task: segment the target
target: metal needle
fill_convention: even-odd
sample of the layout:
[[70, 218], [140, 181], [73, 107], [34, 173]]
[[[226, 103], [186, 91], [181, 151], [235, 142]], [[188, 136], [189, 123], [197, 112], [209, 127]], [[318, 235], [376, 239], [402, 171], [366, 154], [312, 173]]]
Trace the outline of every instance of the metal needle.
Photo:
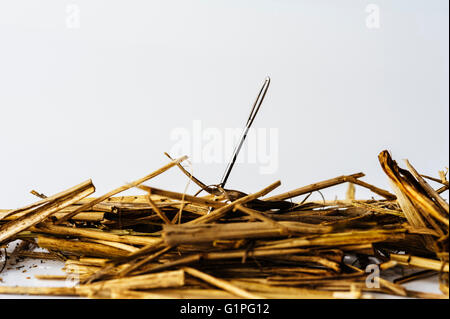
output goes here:
[[226, 182], [234, 165], [240, 150], [243, 144], [249, 130], [263, 101], [269, 86], [271, 78], [267, 77], [253, 105], [251, 112], [241, 136], [239, 142], [234, 149], [233, 154], [219, 185], [223, 188]]

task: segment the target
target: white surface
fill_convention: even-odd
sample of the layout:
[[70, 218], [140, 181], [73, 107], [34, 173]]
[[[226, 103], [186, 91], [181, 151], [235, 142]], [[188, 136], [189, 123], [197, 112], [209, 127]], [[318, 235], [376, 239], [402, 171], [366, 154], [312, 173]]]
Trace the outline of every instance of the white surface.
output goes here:
[[[29, 192], [32, 188], [49, 196], [91, 177], [99, 195], [139, 177], [168, 163], [162, 153], [172, 147], [171, 132], [178, 127], [192, 128], [192, 121], [201, 119], [204, 126], [222, 129], [242, 127], [258, 89], [266, 75], [271, 75], [272, 84], [254, 127], [279, 129], [279, 169], [272, 174], [260, 175], [256, 164], [236, 164], [227, 187], [252, 192], [279, 179], [283, 185], [276, 191], [281, 192], [339, 175], [364, 171], [368, 182], [389, 189], [386, 177], [379, 167], [377, 156], [382, 149], [389, 149], [397, 161], [407, 157], [419, 172], [434, 176], [449, 163], [448, 26], [448, 0], [355, 1], [351, 0], [289, 1], [170, 1], [42, 0], [0, 1], [0, 208], [17, 208], [36, 200]], [[227, 165], [223, 162], [216, 164], [194, 163], [194, 174], [208, 184], [217, 183]], [[186, 179], [174, 169], [148, 183], [163, 188], [184, 191]], [[378, 5], [380, 12], [380, 29], [368, 29], [366, 6], [370, 3]], [[323, 191], [327, 199], [345, 196], [345, 185]], [[8, 282], [35, 283], [33, 279], [21, 281], [26, 274], [14, 272], [3, 279]], [[79, 9], [79, 29], [67, 24], [74, 7]], [[371, 194], [357, 187], [356, 198], [365, 198]]]
[[[74, 281], [66, 280], [40, 280], [35, 278], [35, 275], [67, 275], [61, 268], [64, 266], [64, 262], [60, 261], [33, 259], [27, 258], [19, 261], [17, 258], [10, 258], [4, 270], [0, 274], [0, 286], [19, 286], [42, 287], [61, 287], [66, 286], [70, 287], [74, 285]], [[4, 295], [0, 294], [0, 299], [5, 298], [43, 298], [38, 296], [16, 295]], [[11, 243], [10, 243], [7, 249], [9, 256], [20, 241], [16, 241]], [[0, 269], [3, 265], [4, 259], [3, 249], [2, 249], [0, 261]], [[44, 249], [38, 249], [35, 251], [45, 251]]]
[[[164, 153], [174, 144], [169, 135], [175, 128], [182, 127], [192, 130], [193, 120], [202, 120], [204, 127], [239, 128], [244, 125], [254, 99], [266, 75], [271, 75], [272, 83], [254, 128], [279, 128], [279, 169], [268, 175], [259, 175], [259, 164], [236, 164], [230, 177], [228, 187], [253, 192], [279, 179], [283, 183], [277, 191], [282, 192], [336, 176], [364, 171], [368, 182], [389, 189], [386, 177], [379, 166], [377, 155], [384, 149], [389, 149], [397, 161], [407, 157], [419, 172], [434, 176], [449, 163], [448, 32], [448, 0], [356, 1], [352, 0], [256, 1], [168, 1], [42, 0], [0, 1], [0, 177], [0, 208], [15, 208], [35, 200], [28, 192], [33, 188], [46, 194], [52, 194], [92, 177], [99, 194], [145, 175], [168, 162]], [[207, 184], [218, 183], [226, 166], [225, 162], [218, 164], [195, 163], [193, 172]], [[149, 183], [183, 192], [186, 178], [175, 168]], [[367, 29], [366, 5], [376, 3], [380, 10], [380, 29]], [[80, 27], [76, 29], [66, 27], [70, 3], [78, 6]], [[323, 191], [326, 198], [344, 197], [345, 186]], [[356, 197], [363, 198], [371, 194], [357, 187]]]

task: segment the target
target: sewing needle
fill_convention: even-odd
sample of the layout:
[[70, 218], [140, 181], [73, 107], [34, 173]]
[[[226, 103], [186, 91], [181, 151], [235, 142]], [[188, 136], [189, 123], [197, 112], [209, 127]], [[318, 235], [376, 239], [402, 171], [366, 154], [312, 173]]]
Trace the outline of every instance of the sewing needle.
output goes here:
[[225, 172], [219, 185], [223, 188], [227, 181], [238, 155], [247, 135], [250, 128], [263, 101], [269, 86], [270, 82], [270, 77], [267, 77], [254, 103], [250, 114], [241, 136], [239, 142], [234, 149], [233, 154], [230, 161], [227, 166]]

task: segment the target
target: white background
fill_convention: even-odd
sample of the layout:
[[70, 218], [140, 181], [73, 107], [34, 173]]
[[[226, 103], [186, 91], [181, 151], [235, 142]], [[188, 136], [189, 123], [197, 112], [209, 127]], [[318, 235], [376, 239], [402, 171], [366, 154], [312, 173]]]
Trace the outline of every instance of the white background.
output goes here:
[[[29, 192], [32, 188], [49, 195], [91, 178], [100, 194], [143, 176], [167, 163], [164, 153], [174, 144], [169, 135], [177, 127], [192, 128], [193, 120], [201, 120], [203, 125], [220, 129], [242, 127], [258, 90], [267, 74], [271, 76], [272, 84], [253, 127], [279, 129], [279, 168], [274, 174], [260, 175], [257, 164], [237, 164], [226, 186], [252, 193], [279, 179], [283, 185], [276, 191], [281, 192], [340, 175], [364, 171], [366, 181], [389, 190], [387, 180], [379, 166], [377, 154], [387, 148], [398, 161], [406, 157], [422, 173], [434, 176], [449, 163], [448, 24], [448, 1], [431, 0], [359, 1], [355, 0], [325, 1], [183, 1], [19, 0], [0, 2], [0, 208], [15, 208], [36, 200]], [[207, 184], [218, 183], [227, 164], [194, 163], [194, 174]], [[184, 191], [186, 180], [176, 168], [148, 183], [162, 188]], [[366, 6], [371, 3], [378, 5], [380, 16], [380, 28], [368, 29]], [[329, 199], [345, 196], [345, 185], [322, 192]], [[74, 6], [79, 10], [79, 28], [73, 28], [68, 22]], [[356, 198], [366, 198], [371, 194], [358, 188]]]

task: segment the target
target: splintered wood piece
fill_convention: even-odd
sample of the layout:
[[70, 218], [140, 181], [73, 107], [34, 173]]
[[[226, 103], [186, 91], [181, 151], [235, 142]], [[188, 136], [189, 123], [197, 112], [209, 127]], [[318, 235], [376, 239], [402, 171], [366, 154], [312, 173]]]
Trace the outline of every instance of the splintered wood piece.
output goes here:
[[121, 249], [102, 244], [92, 243], [79, 241], [60, 239], [41, 236], [38, 236], [38, 240], [37, 242], [40, 247], [53, 250], [57, 250], [74, 254], [82, 256], [90, 256], [111, 258], [112, 257], [128, 256], [131, 252]]
[[175, 270], [154, 274], [132, 277], [121, 279], [114, 279], [87, 285], [81, 285], [73, 287], [14, 287], [0, 286], [0, 294], [14, 294], [37, 295], [68, 296], [90, 296], [95, 297], [100, 292], [108, 292], [115, 289], [121, 290], [134, 289], [152, 289], [157, 288], [180, 287], [184, 285], [184, 270]]
[[[427, 218], [428, 214], [446, 226], [448, 234], [449, 221], [448, 216], [444, 216], [437, 205], [419, 188], [417, 182], [409, 171], [400, 169], [395, 161], [393, 161], [387, 151], [383, 151], [379, 155], [380, 164], [392, 183], [399, 199], [399, 203], [402, 207], [409, 222], [416, 226], [427, 227], [423, 218]], [[428, 220], [436, 230], [439, 229], [429, 218]], [[415, 205], [419, 208], [420, 212], [415, 209]], [[444, 228], [441, 232], [445, 232]]]
[[395, 200], [396, 196], [387, 191], [370, 184], [360, 180], [352, 176], [347, 176], [346, 179], [347, 181], [360, 186], [364, 187], [381, 196], [387, 199], [388, 200]]
[[217, 201], [209, 200], [202, 198], [176, 192], [164, 190], [156, 188], [143, 185], [137, 187], [152, 194], [160, 195], [165, 197], [178, 200], [182, 200], [193, 203], [198, 204], [209, 207], [222, 207], [226, 205], [226, 204]]
[[185, 282], [184, 270], [173, 270], [175, 271], [170, 271], [152, 274], [115, 279], [107, 280], [91, 284], [88, 286], [94, 288], [109, 289], [151, 289], [156, 288], [179, 287], [183, 286]]
[[58, 296], [87, 296], [90, 289], [84, 289], [84, 287], [33, 287], [13, 286], [15, 287], [7, 286], [0, 286], [0, 294], [28, 295], [35, 295]]
[[30, 251], [21, 251], [17, 253], [18, 258], [19, 257], [28, 258], [46, 260], [56, 260], [63, 261], [65, 260], [58, 255], [54, 253]]
[[66, 221], [81, 212], [87, 210], [91, 208], [95, 205], [100, 203], [112, 196], [129, 189], [135, 187], [152, 178], [157, 176], [179, 163], [187, 159], [187, 155], [182, 157], [169, 163], [157, 170], [133, 182], [120, 187], [113, 190], [100, 197], [95, 199], [90, 202], [83, 205], [67, 215], [56, 222], [56, 224], [60, 224]]
[[[99, 222], [104, 220], [105, 212], [96, 212], [93, 211], [89, 212], [82, 212], [70, 219], [76, 221]], [[21, 212], [8, 216], [8, 210], [4, 211], [0, 210], [0, 220], [7, 221], [11, 221], [23, 216], [27, 214], [27, 212]], [[64, 211], [68, 208], [64, 208], [53, 214], [52, 213], [52, 218], [59, 219], [67, 215]]]
[[448, 214], [449, 214], [449, 204], [431, 187], [422, 177], [410, 163], [408, 160], [404, 160], [409, 170], [417, 180], [422, 187], [423, 187], [430, 197], [434, 199], [443, 210]]
[[32, 209], [34, 208], [53, 201], [58, 200], [67, 196], [68, 195], [72, 194], [81, 188], [83, 188], [88, 184], [92, 184], [91, 179], [80, 184], [61, 192], [45, 198], [41, 200], [18, 209], [8, 211], [7, 215], [4, 215], [0, 220], [7, 217], [8, 216], [21, 212], [29, 212], [31, 208]]
[[390, 290], [394, 293], [401, 296], [407, 296], [407, 292], [406, 289], [399, 285], [400, 284], [393, 283], [385, 279], [380, 277], [379, 280], [380, 285]]
[[449, 182], [447, 180], [445, 175], [446, 175], [443, 171], [439, 171], [439, 173], [441, 176], [440, 180], [439, 178], [437, 178], [431, 177], [427, 175], [423, 174], [421, 174], [421, 176], [434, 182], [439, 183], [448, 187], [449, 186]]
[[323, 181], [306, 186], [284, 193], [267, 198], [264, 200], [271, 201], [280, 200], [284, 200], [299, 196], [305, 194], [320, 190], [326, 188], [337, 185], [347, 182], [349, 177], [355, 179], [366, 176], [363, 172], [354, 174], [341, 176], [335, 178]]
[[426, 269], [438, 271], [449, 272], [449, 263], [438, 260], [408, 255], [390, 254], [391, 260], [393, 260], [404, 265]]
[[265, 299], [260, 296], [251, 293], [241, 288], [235, 286], [225, 280], [219, 279], [193, 268], [186, 267], [181, 268], [190, 275], [196, 277], [205, 281], [212, 285], [222, 289], [238, 297], [250, 299]]
[[269, 249], [290, 248], [297, 247], [320, 246], [332, 246], [351, 245], [355, 243], [363, 244], [368, 243], [373, 243], [385, 241], [393, 241], [405, 238], [404, 229], [397, 229], [394, 231], [378, 230], [362, 231], [358, 231], [338, 233], [324, 234], [320, 236], [315, 236], [303, 238], [295, 238], [275, 241], [267, 242], [261, 242], [261, 249]]
[[95, 229], [79, 228], [68, 227], [52, 225], [48, 223], [46, 224], [41, 224], [31, 230], [35, 232], [56, 235], [62, 235], [76, 237], [82, 237], [102, 240], [123, 243], [133, 245], [150, 245], [155, 244], [160, 242], [159, 238], [147, 236], [119, 235]]
[[236, 279], [229, 281], [233, 284], [238, 287], [252, 291], [253, 291], [266, 296], [269, 298], [277, 298], [286, 299], [290, 298], [301, 299], [334, 299], [333, 292], [331, 291], [324, 291], [312, 289], [289, 287], [282, 287], [266, 284], [243, 280]]
[[215, 240], [230, 239], [255, 238], [280, 237], [284, 235], [284, 230], [291, 234], [326, 233], [331, 231], [333, 227], [295, 222], [280, 222], [275, 225], [263, 222], [247, 222], [243, 223], [215, 224], [198, 224], [164, 225], [162, 236], [167, 245], [173, 246], [181, 244], [207, 242], [211, 242]]
[[158, 216], [167, 224], [170, 224], [171, 222], [167, 217], [159, 208], [153, 201], [150, 194], [147, 197], [147, 199], [150, 205]]
[[10, 239], [15, 235], [22, 231], [43, 221], [53, 214], [66, 207], [91, 194], [96, 190], [90, 179], [65, 192], [60, 193], [60, 195], [47, 202], [47, 203], [12, 221], [0, 227], [0, 244]]

